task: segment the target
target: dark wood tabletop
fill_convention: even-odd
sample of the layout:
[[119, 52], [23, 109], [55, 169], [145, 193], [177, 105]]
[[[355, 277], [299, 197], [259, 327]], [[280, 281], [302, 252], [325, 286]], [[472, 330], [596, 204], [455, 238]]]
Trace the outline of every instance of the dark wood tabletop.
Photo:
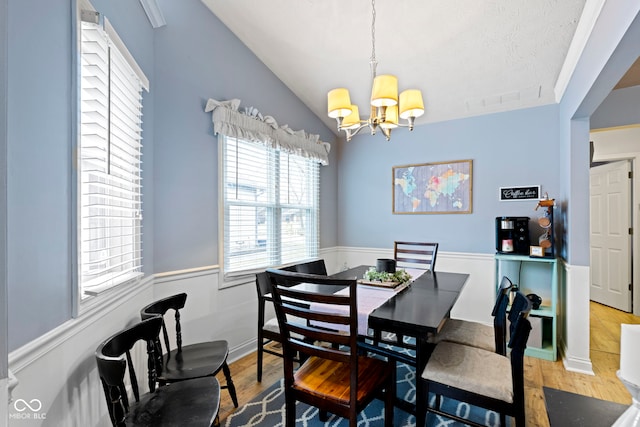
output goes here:
[[[446, 319], [457, 300], [469, 276], [469, 274], [444, 272], [435, 272], [427, 271], [419, 277], [403, 290], [376, 309], [369, 316], [369, 326], [373, 329], [383, 329], [389, 332], [395, 332], [414, 337], [425, 336], [429, 333], [437, 333]], [[369, 266], [362, 265], [330, 276], [342, 279], [353, 278], [361, 278]]]
[[[411, 284], [370, 313], [368, 320], [370, 329], [394, 333], [415, 338], [416, 344], [416, 356], [414, 364], [416, 368], [416, 402], [426, 402], [426, 393], [424, 385], [419, 379], [422, 371], [427, 362], [433, 347], [428, 341], [429, 334], [436, 334], [449, 317], [450, 312], [469, 278], [469, 274], [445, 272], [435, 272], [427, 271], [417, 278]], [[331, 276], [342, 279], [353, 278], [361, 278], [369, 266], [359, 266]], [[400, 406], [416, 415], [416, 425], [425, 425], [426, 413], [423, 409], [417, 411], [415, 405], [407, 402], [398, 402]]]

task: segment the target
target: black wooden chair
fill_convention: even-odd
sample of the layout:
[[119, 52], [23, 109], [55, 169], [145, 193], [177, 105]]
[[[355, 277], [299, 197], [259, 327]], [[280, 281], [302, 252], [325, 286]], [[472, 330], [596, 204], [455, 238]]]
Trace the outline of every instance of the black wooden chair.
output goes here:
[[[274, 304], [282, 336], [284, 372], [286, 427], [294, 427], [296, 418], [296, 400], [319, 408], [321, 416], [329, 412], [349, 420], [349, 426], [357, 426], [357, 415], [376, 397], [384, 396], [385, 406], [385, 427], [392, 427], [395, 393], [395, 365], [386, 361], [359, 354], [357, 325], [358, 320], [356, 291], [358, 281], [332, 279], [327, 277], [269, 269], [267, 273], [271, 284]], [[350, 289], [348, 295], [318, 293], [307, 291], [297, 290], [290, 285], [302, 283], [337, 285]], [[295, 357], [298, 352], [308, 356], [299, 368], [294, 372]], [[327, 312], [322, 308], [326, 304], [340, 306], [344, 309], [339, 313]], [[291, 316], [308, 320], [304, 326], [290, 321]], [[303, 304], [296, 304], [292, 299]]]
[[264, 353], [266, 353], [282, 357], [282, 353], [269, 346], [272, 342], [281, 342], [279, 327], [276, 316], [265, 321], [267, 304], [271, 304], [271, 286], [266, 272], [261, 272], [256, 274], [256, 285], [258, 297], [258, 318], [257, 341], [257, 381], [261, 383], [262, 377], [262, 372]]
[[[256, 273], [256, 285], [258, 301], [258, 317], [257, 340], [257, 381], [261, 383], [264, 353], [282, 357], [281, 353], [268, 344], [275, 342], [281, 342], [279, 328], [276, 316], [266, 319], [266, 311], [267, 307], [271, 306], [271, 286], [269, 281], [265, 272]], [[289, 271], [327, 276], [327, 272], [324, 260], [320, 259], [309, 262], [290, 266], [281, 269]]]
[[[397, 269], [403, 269], [410, 268], [434, 271], [438, 247], [438, 243], [416, 242], [394, 241], [394, 257]], [[407, 348], [415, 351], [415, 346], [413, 343], [405, 342], [405, 336], [398, 334], [390, 334], [381, 330], [376, 330], [371, 338], [374, 345], [384, 344]], [[412, 361], [411, 365], [415, 366], [415, 361]]]
[[531, 327], [528, 317], [532, 304], [521, 292], [517, 292], [512, 310], [519, 306], [524, 306], [519, 311], [508, 346], [511, 350], [508, 357], [489, 351], [469, 346], [448, 342], [442, 342], [437, 344], [422, 374], [422, 380], [426, 385], [426, 396], [433, 392], [436, 396], [435, 407], [429, 407], [428, 402], [422, 402], [427, 411], [467, 424], [479, 427], [483, 425], [461, 418], [455, 414], [443, 412], [441, 408], [441, 395], [455, 400], [498, 412], [501, 418], [501, 425], [505, 426], [506, 416], [514, 417], [516, 427], [525, 427], [525, 418], [523, 358]]
[[396, 261], [397, 268], [415, 268], [433, 271], [434, 272], [438, 248], [438, 243], [394, 241], [394, 258]]
[[[512, 282], [504, 275], [497, 293], [497, 297], [492, 311], [492, 315], [494, 319], [493, 327], [481, 323], [456, 319], [448, 319], [440, 331], [430, 338], [430, 342], [435, 343], [446, 341], [467, 345], [495, 352], [502, 355], [507, 355], [506, 343], [507, 335], [507, 309], [509, 301], [509, 295], [513, 286]], [[515, 311], [511, 311], [508, 318], [513, 322], [517, 317], [518, 313]]]
[[316, 259], [318, 260], [311, 261], [304, 263], [296, 264], [294, 271], [299, 273], [321, 275], [326, 276], [327, 272], [325, 263], [324, 259]]
[[[156, 344], [159, 350], [157, 353], [159, 370], [157, 374], [157, 380], [160, 386], [168, 384], [205, 377], [215, 377], [222, 369], [227, 383], [220, 387], [228, 390], [235, 407], [238, 407], [236, 392], [227, 362], [228, 352], [228, 342], [224, 340], [217, 340], [186, 345], [182, 345], [182, 329], [180, 321], [180, 310], [184, 308], [187, 297], [187, 293], [180, 293], [154, 302], [143, 308], [140, 313], [142, 320], [157, 316], [161, 316], [163, 320], [162, 324], [163, 340], [158, 336], [156, 340]], [[174, 310], [176, 342], [175, 348], [172, 349], [164, 317], [168, 310]]]
[[[220, 385], [215, 377], [206, 377], [180, 383], [167, 387], [156, 388], [158, 369], [156, 365], [157, 357], [157, 347], [155, 343], [161, 329], [162, 319], [154, 316], [117, 333], [99, 345], [95, 353], [99, 375], [104, 390], [110, 418], [113, 426], [147, 426], [151, 427], [166, 426], [206, 426], [217, 425], [220, 397]], [[151, 392], [140, 395], [138, 381], [132, 361], [131, 350], [138, 341], [146, 341], [146, 350], [148, 354], [148, 385]], [[128, 369], [131, 388], [136, 402], [129, 403], [124, 377]]]

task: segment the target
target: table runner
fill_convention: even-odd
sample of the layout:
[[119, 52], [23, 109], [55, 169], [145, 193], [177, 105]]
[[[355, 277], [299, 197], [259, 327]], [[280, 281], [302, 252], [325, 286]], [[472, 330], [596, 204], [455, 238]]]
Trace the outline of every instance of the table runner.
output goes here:
[[[357, 285], [358, 330], [358, 335], [367, 335], [368, 329], [368, 318], [370, 313], [396, 294], [403, 290], [422, 274], [426, 271], [425, 270], [415, 269], [405, 269], [411, 276], [411, 281], [392, 289], [366, 285], [362, 284]], [[310, 309], [314, 311], [332, 313], [348, 313], [348, 307], [335, 305], [316, 303], [312, 303]], [[313, 322], [314, 325], [330, 327], [334, 330], [338, 325], [328, 325], [321, 322]], [[348, 295], [349, 289], [347, 288], [336, 292], [339, 295]], [[348, 326], [344, 324], [344, 327], [339, 329], [347, 331]]]

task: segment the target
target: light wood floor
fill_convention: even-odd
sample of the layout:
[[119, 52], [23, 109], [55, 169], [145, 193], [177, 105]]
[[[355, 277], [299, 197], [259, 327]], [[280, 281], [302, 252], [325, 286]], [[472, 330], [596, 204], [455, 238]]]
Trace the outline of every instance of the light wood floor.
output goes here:
[[[620, 346], [620, 323], [640, 323], [640, 317], [613, 309], [606, 306], [590, 302], [590, 355], [595, 376], [566, 371], [561, 361], [552, 362], [525, 356], [525, 390], [527, 426], [549, 427], [542, 387], [544, 386], [629, 405], [632, 398], [616, 376], [616, 372], [619, 368]], [[282, 377], [281, 358], [266, 354], [263, 369], [263, 379], [261, 383], [256, 382], [256, 352], [230, 364], [231, 370], [236, 388], [240, 407], [267, 388]], [[223, 390], [221, 399], [220, 418], [222, 425], [227, 416], [233, 412], [234, 408], [227, 391]], [[224, 384], [224, 377], [219, 376], [220, 383]]]

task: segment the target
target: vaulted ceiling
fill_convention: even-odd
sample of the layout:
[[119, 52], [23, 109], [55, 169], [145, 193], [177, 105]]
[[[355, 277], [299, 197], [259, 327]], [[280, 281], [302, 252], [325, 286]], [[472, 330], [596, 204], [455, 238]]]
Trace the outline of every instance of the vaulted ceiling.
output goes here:
[[[396, 74], [400, 90], [417, 87], [423, 91], [426, 113], [415, 122], [420, 124], [547, 104], [556, 102], [555, 85], [585, 4], [585, 0], [488, 0], [478, 1], [456, 0], [376, 0], [375, 50], [378, 74]], [[348, 87], [352, 100], [363, 111], [368, 111], [371, 82], [370, 59], [372, 55], [372, 2], [368, 0], [202, 0], [216, 16], [318, 116], [335, 130], [335, 121], [326, 116], [327, 91], [337, 87]], [[629, 81], [620, 83], [628, 86], [640, 83], [630, 74]]]

